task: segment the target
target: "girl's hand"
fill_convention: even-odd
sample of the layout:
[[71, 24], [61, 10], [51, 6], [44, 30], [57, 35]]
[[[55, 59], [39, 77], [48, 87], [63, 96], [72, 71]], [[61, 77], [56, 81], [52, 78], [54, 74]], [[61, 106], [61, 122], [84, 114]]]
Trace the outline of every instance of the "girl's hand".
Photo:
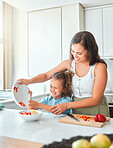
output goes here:
[[68, 109], [67, 107], [67, 103], [63, 103], [59, 104], [52, 106], [49, 108], [50, 112], [51, 112], [56, 115], [62, 114], [64, 112]]
[[22, 81], [18, 83], [19, 85], [26, 84], [24, 85], [29, 85], [30, 83], [29, 84], [29, 79], [19, 79], [16, 81]]
[[29, 103], [28, 109], [32, 109], [36, 110], [39, 109], [38, 104], [40, 104], [36, 101], [30, 100]]

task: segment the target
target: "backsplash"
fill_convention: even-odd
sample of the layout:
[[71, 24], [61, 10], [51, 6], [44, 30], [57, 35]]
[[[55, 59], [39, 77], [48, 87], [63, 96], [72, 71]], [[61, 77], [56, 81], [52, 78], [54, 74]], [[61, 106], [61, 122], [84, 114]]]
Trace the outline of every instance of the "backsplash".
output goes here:
[[107, 66], [108, 76], [108, 80], [107, 84], [106, 89], [105, 91], [109, 91], [107, 90], [111, 91], [109, 90], [113, 91], [113, 59], [105, 59], [105, 63], [106, 61], [108, 68]]

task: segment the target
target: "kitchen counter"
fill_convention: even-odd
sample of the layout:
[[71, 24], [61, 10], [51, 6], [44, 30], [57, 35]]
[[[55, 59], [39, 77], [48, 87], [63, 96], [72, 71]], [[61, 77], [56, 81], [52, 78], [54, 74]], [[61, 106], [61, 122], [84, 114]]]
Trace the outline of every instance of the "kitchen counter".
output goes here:
[[110, 134], [112, 133], [113, 125], [113, 118], [111, 118], [109, 122], [101, 128], [92, 127], [77, 125], [67, 124], [63, 123], [59, 123], [58, 120], [62, 117], [57, 116], [53, 116], [52, 114], [47, 113], [43, 113], [43, 114], [39, 121], [29, 122], [27, 122], [20, 118], [19, 113], [17, 113], [21, 110], [6, 109], [4, 109], [0, 111], [0, 136], [4, 136], [6, 137], [13, 138], [30, 141], [31, 142], [37, 142], [47, 144], [51, 143], [54, 141], [62, 141], [62, 139], [68, 139], [72, 137], [80, 135], [83, 136], [91, 136], [95, 134]]

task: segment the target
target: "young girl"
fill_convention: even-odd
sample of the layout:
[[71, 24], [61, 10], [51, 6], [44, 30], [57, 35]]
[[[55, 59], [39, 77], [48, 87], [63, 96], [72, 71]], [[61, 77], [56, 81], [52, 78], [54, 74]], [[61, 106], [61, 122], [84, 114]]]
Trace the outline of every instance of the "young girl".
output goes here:
[[[73, 74], [71, 72], [67, 72], [67, 71], [65, 72], [59, 72], [54, 74], [51, 80], [50, 85], [50, 90], [51, 94], [50, 96], [46, 98], [41, 98], [43, 99], [39, 102], [31, 100], [30, 99], [28, 108], [31, 109], [38, 109], [40, 108], [50, 112], [49, 108], [54, 105], [64, 103], [70, 102], [72, 101], [71, 96], [72, 98], [72, 78]], [[67, 113], [72, 113], [72, 111], [73, 110], [69, 109], [65, 111], [64, 114]]]

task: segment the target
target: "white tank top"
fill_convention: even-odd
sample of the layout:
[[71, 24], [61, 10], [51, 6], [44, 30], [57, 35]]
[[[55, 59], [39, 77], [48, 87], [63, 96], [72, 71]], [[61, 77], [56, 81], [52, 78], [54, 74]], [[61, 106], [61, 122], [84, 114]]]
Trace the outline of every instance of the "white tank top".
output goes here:
[[94, 77], [95, 79], [94, 74], [94, 69], [96, 65], [95, 63], [92, 67], [91, 65], [89, 71], [85, 76], [81, 77], [79, 77], [76, 75], [75, 66], [75, 62], [73, 59], [71, 67], [71, 72], [72, 70], [75, 74], [73, 77], [72, 83], [73, 87], [72, 85], [73, 89], [73, 94], [74, 96], [79, 98], [90, 97], [92, 96], [92, 92], [94, 81]]

